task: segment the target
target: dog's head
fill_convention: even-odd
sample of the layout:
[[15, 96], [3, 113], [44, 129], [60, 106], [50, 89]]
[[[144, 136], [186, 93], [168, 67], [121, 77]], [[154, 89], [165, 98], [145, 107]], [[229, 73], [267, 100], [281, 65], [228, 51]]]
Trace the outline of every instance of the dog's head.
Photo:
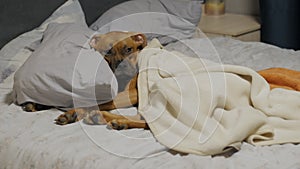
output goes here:
[[143, 49], [147, 44], [146, 36], [144, 34], [131, 32], [122, 32], [114, 31], [116, 32], [111, 32], [104, 34], [100, 34], [94, 35], [90, 41], [90, 46], [102, 54], [109, 65], [114, 72], [118, 66], [123, 60], [127, 60], [133, 67], [136, 67], [137, 63], [137, 53]]

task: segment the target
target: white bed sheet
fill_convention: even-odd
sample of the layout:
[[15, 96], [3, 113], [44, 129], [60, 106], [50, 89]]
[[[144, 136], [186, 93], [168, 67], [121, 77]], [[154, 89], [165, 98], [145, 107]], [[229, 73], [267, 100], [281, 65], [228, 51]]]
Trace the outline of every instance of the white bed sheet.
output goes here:
[[[261, 147], [257, 147], [244, 143], [240, 151], [227, 158], [220, 156], [215, 157], [179, 154], [168, 149], [157, 142], [153, 137], [150, 131], [141, 129], [134, 129], [122, 131], [109, 130], [104, 126], [89, 126], [81, 122], [63, 126], [54, 125], [53, 121], [61, 112], [53, 109], [34, 113], [23, 112], [20, 107], [12, 104], [9, 95], [12, 89], [13, 81], [13, 73], [0, 85], [0, 168], [10, 169], [31, 168], [71, 168], [75, 169], [90, 168], [172, 168], [268, 168], [300, 168], [300, 145], [288, 144]], [[250, 67], [256, 70], [277, 66], [290, 68], [300, 70], [300, 51], [287, 50], [260, 43], [250, 42], [243, 42], [226, 38], [216, 38], [211, 40], [221, 57], [216, 57], [206, 46], [208, 41], [201, 41], [194, 39], [184, 41], [188, 46], [192, 48], [203, 57], [208, 57], [214, 60], [226, 63], [237, 64]], [[17, 55], [18, 61], [22, 62], [32, 53], [27, 49], [22, 49]], [[133, 114], [137, 112], [135, 108], [123, 109], [117, 112], [124, 114]], [[180, 51], [186, 52], [183, 45], [173, 44], [166, 47], [169, 49], [175, 48]]]

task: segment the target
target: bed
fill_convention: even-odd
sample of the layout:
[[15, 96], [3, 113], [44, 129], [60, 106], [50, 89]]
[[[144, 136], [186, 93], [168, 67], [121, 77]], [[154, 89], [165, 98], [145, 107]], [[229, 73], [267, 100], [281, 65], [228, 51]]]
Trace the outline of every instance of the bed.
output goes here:
[[[64, 126], [55, 125], [53, 121], [61, 112], [61, 110], [51, 109], [34, 113], [22, 111], [21, 107], [15, 104], [15, 95], [13, 91], [15, 74], [35, 51], [42, 45], [41, 39], [46, 37], [48, 25], [63, 24], [78, 24], [85, 27], [89, 24], [89, 28], [103, 33], [112, 30], [131, 30], [133, 25], [126, 25], [132, 18], [126, 16], [139, 11], [128, 11], [133, 4], [129, 2], [110, 9], [107, 13], [103, 13], [121, 0], [112, 5], [108, 0], [97, 6], [98, 2], [69, 0], [65, 2], [56, 2], [57, 10], [39, 26], [15, 38], [4, 46], [0, 52], [0, 93], [1, 106], [0, 117], [0, 168], [6, 169], [17, 168], [127, 168], [259, 168], [299, 168], [300, 145], [291, 143], [266, 146], [254, 146], [246, 142], [242, 142], [238, 151], [228, 157], [224, 155], [197, 155], [193, 153], [183, 153], [170, 149], [162, 144], [155, 138], [150, 130], [134, 129], [118, 131], [109, 129], [104, 125], [90, 125], [80, 122]], [[300, 71], [300, 52], [281, 48], [258, 42], [244, 42], [224, 37], [208, 39], [198, 30], [193, 29], [200, 19], [201, 9], [197, 10], [197, 5], [201, 5], [199, 1], [184, 1], [190, 13], [177, 11], [176, 5], [182, 5], [182, 0], [176, 4], [166, 0], [150, 1], [150, 0], [139, 1], [148, 4], [154, 3], [165, 4], [170, 3], [174, 5], [160, 7], [154, 6], [146, 7], [159, 13], [163, 9], [170, 14], [184, 16], [184, 19], [179, 18], [184, 24], [179, 25], [167, 24], [156, 29], [146, 30], [149, 38], [157, 38], [167, 51], [175, 50], [191, 56], [199, 54], [203, 58], [219, 63], [243, 66], [248, 67], [256, 71], [272, 67], [283, 67]], [[132, 107], [115, 110], [114, 113], [129, 114], [137, 114], [137, 109]], [[153, 15], [151, 24], [160, 24], [162, 20], [158, 19], [166, 15]], [[107, 26], [109, 22], [125, 15], [123, 20]], [[115, 18], [111, 15], [117, 13]], [[78, 104], [83, 103], [79, 100]], [[141, 8], [142, 12], [146, 10]], [[152, 12], [151, 10], [146, 15]]]

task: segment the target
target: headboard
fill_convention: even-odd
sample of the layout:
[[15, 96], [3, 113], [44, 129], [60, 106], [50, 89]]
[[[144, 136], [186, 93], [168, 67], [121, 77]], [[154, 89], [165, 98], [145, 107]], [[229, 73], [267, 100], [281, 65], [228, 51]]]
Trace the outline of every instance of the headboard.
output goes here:
[[[0, 3], [0, 49], [7, 43], [11, 40], [17, 36], [38, 26], [56, 10], [59, 6], [63, 4], [66, 0], [1, 0]], [[128, 0], [79, 0], [85, 14], [87, 23], [89, 25], [108, 9], [115, 5]]]

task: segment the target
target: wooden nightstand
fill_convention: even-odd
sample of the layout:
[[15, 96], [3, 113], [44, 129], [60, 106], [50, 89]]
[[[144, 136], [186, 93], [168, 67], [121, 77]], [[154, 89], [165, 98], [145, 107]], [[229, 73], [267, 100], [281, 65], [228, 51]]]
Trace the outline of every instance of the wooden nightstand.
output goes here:
[[224, 36], [228, 36], [237, 39], [245, 41], [260, 41], [260, 25], [257, 18], [254, 16], [236, 14], [226, 13], [224, 15], [214, 16], [206, 15], [203, 13], [198, 27], [202, 30], [201, 31], [205, 33], [207, 37]]

